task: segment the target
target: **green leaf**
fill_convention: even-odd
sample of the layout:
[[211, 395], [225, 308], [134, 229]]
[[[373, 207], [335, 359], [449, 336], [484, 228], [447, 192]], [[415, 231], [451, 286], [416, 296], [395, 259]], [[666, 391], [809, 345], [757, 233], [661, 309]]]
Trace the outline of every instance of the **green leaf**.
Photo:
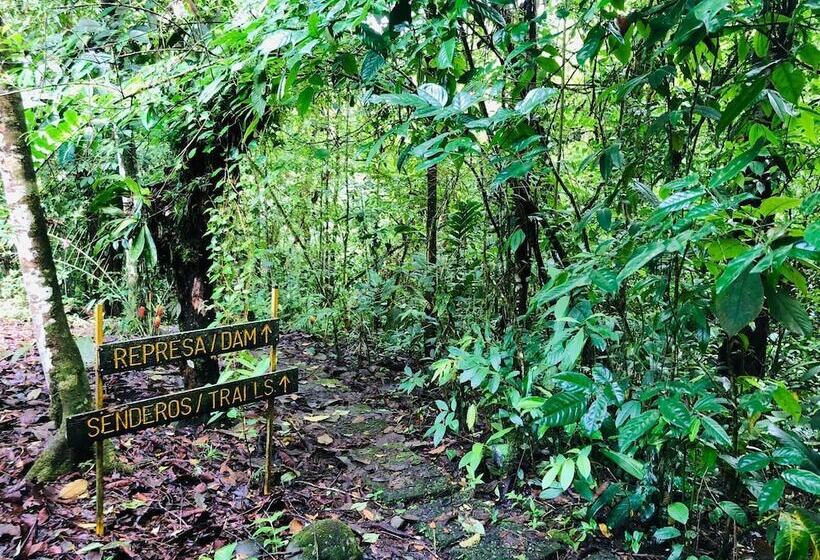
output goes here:
[[477, 407], [475, 403], [472, 403], [468, 408], [466, 415], [466, 423], [468, 430], [473, 431], [475, 425], [477, 414]]
[[441, 44], [436, 60], [436, 64], [439, 69], [447, 69], [451, 68], [454, 55], [456, 42], [454, 37]]
[[759, 206], [759, 212], [764, 216], [768, 216], [786, 211], [794, 208], [798, 208], [802, 203], [802, 199], [784, 196], [775, 196], [764, 199]]
[[372, 80], [377, 75], [379, 70], [385, 63], [384, 57], [376, 51], [370, 51], [366, 54], [362, 63], [361, 72], [361, 77], [365, 82]]
[[810, 539], [808, 530], [798, 517], [791, 513], [784, 512], [779, 515], [778, 526], [779, 530], [775, 539], [774, 556], [775, 560], [805, 560], [809, 558], [809, 549]]
[[604, 448], [601, 449], [601, 453], [626, 472], [639, 480], [643, 480], [645, 467], [643, 463], [627, 455]]
[[806, 492], [816, 495], [820, 495], [820, 476], [804, 469], [790, 469], [783, 472], [781, 475], [786, 482], [795, 487]]
[[586, 342], [587, 338], [585, 331], [581, 328], [573, 337], [565, 347], [561, 358], [560, 367], [561, 372], [571, 369], [575, 364], [582, 352]]
[[493, 185], [497, 186], [502, 184], [509, 180], [524, 177], [529, 173], [533, 166], [534, 162], [532, 161], [526, 163], [520, 160], [514, 162], [502, 169], [493, 181]]
[[787, 62], [777, 66], [771, 74], [771, 80], [777, 90], [782, 96], [786, 100], [794, 104], [798, 103], [806, 81], [802, 71], [794, 67], [793, 63]]
[[566, 459], [561, 467], [559, 477], [559, 483], [562, 489], [563, 490], [567, 490], [570, 486], [574, 478], [575, 472], [575, 462], [571, 459]]
[[670, 518], [684, 525], [688, 524], [689, 515], [689, 511], [688, 507], [684, 504], [680, 502], [674, 502], [667, 507], [668, 514]]
[[659, 543], [681, 536], [680, 530], [674, 527], [664, 527], [656, 530], [653, 536], [654, 540]]
[[753, 452], [745, 455], [740, 458], [737, 463], [737, 471], [741, 473], [746, 473], [758, 471], [768, 467], [770, 460], [767, 454], [760, 452]]
[[604, 269], [597, 269], [597, 268], [590, 272], [590, 279], [594, 285], [606, 293], [613, 294], [617, 292], [619, 287], [618, 279], [616, 274], [610, 270]]
[[606, 399], [599, 395], [593, 402], [581, 419], [581, 425], [583, 429], [587, 434], [591, 434], [599, 430], [607, 413], [607, 404]]
[[763, 485], [757, 497], [759, 513], [763, 514], [775, 508], [778, 502], [782, 496], [785, 488], [785, 481], [778, 479], [772, 479]]
[[140, 229], [138, 234], [131, 244], [129, 250], [129, 254], [128, 256], [131, 261], [135, 263], [139, 260], [142, 254], [145, 243], [145, 233], [144, 229]]
[[725, 429], [712, 418], [707, 416], [702, 416], [701, 418], [703, 423], [705, 435], [720, 446], [728, 446], [731, 444], [731, 440]]
[[688, 429], [692, 421], [692, 415], [683, 403], [677, 398], [665, 398], [658, 401], [658, 406], [661, 413], [668, 422], [673, 425], [683, 429]]
[[230, 560], [233, 558], [234, 552], [237, 546], [237, 543], [232, 543], [219, 548], [214, 554], [214, 560]]
[[549, 427], [557, 427], [564, 426], [578, 421], [584, 411], [586, 403], [586, 397], [583, 393], [573, 392], [564, 392], [553, 396], [546, 400], [541, 408], [544, 424]]
[[223, 84], [224, 78], [224, 74], [220, 74], [203, 88], [198, 97], [198, 101], [202, 104], [208, 103], [221, 89]]
[[721, 325], [730, 337], [735, 335], [758, 316], [763, 307], [764, 294], [760, 274], [753, 274], [744, 272], [721, 294], [716, 297], [716, 314]]
[[311, 86], [306, 86], [300, 93], [297, 99], [296, 105], [298, 114], [301, 116], [305, 115], [312, 104], [315, 93], [315, 89]]
[[624, 450], [630, 445], [637, 440], [656, 425], [660, 415], [659, 410], [651, 410], [641, 414], [625, 423], [619, 430], [618, 437], [618, 442], [620, 450]]
[[623, 167], [624, 161], [622, 152], [619, 145], [615, 144], [608, 147], [602, 151], [599, 157], [599, 169], [602, 177], [605, 181], [608, 180], [613, 169], [619, 169]]
[[525, 233], [520, 228], [516, 228], [511, 235], [509, 241], [510, 251], [514, 253], [520, 247], [523, 242], [525, 238]]
[[515, 111], [523, 115], [527, 115], [537, 107], [542, 104], [557, 93], [556, 88], [546, 88], [541, 87], [532, 89], [528, 92], [523, 100], [516, 104]]
[[729, 5], [729, 0], [703, 0], [692, 9], [692, 13], [697, 19], [703, 23], [708, 33], [713, 33], [722, 26], [720, 19], [716, 17], [718, 13]]
[[745, 526], [748, 522], [748, 518], [744, 510], [736, 503], [729, 501], [723, 501], [719, 503], [719, 508], [731, 519], [740, 526]]
[[765, 86], [767, 81], [766, 77], [760, 77], [749, 86], [742, 86], [737, 96], [730, 101], [722, 112], [721, 117], [717, 125], [716, 132], [719, 135], [744, 111], [755, 102]]
[[447, 91], [440, 85], [433, 83], [426, 83], [418, 86], [418, 96], [429, 104], [440, 108], [446, 105], [448, 98]]
[[470, 452], [469, 452], [463, 456], [459, 463], [458, 468], [465, 468], [469, 473], [474, 476], [476, 470], [482, 461], [484, 452], [484, 445], [480, 443], [474, 443]]
[[799, 400], [795, 394], [789, 390], [781, 383], [772, 394], [772, 397], [775, 402], [783, 411], [791, 416], [795, 422], [798, 422], [802, 413], [802, 408]]
[[618, 275], [616, 279], [619, 283], [634, 273], [666, 250], [666, 243], [662, 241], [657, 241], [641, 247], [634, 253]]
[[716, 294], [720, 295], [740, 277], [754, 262], [763, 252], [763, 247], [757, 247], [744, 252], [732, 259], [716, 282], [715, 287]]
[[583, 66], [585, 62], [595, 57], [600, 49], [606, 31], [600, 26], [596, 26], [590, 30], [585, 39], [584, 44], [580, 50], [576, 53], [576, 59], [579, 66]]
[[816, 221], [809, 225], [806, 229], [804, 233], [804, 238], [806, 241], [817, 249], [820, 249], [820, 221]]
[[542, 407], [546, 401], [544, 397], [530, 396], [521, 399], [517, 402], [515, 406], [517, 410], [521, 412], [537, 409]]
[[800, 336], [807, 336], [811, 334], [813, 330], [812, 320], [800, 302], [783, 292], [781, 288], [775, 291], [768, 293], [767, 301], [771, 316], [783, 325], [793, 334]]
[[725, 166], [714, 174], [709, 183], [709, 188], [716, 188], [724, 184], [732, 179], [746, 168], [757, 156], [767, 142], [766, 138], [759, 138], [754, 145], [733, 159]]

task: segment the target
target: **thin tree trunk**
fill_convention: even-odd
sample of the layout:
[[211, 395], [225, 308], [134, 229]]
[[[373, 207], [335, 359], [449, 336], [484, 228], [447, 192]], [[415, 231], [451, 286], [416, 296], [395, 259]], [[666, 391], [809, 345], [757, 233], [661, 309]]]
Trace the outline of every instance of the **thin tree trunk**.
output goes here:
[[40, 481], [50, 480], [73, 469], [84, 456], [68, 446], [65, 437], [66, 417], [89, 409], [89, 385], [81, 355], [70, 331], [64, 309], [48, 235], [47, 225], [36, 187], [36, 178], [29, 148], [25, 142], [25, 121], [21, 95], [17, 92], [0, 90], [0, 171], [25, 290], [27, 295], [37, 346], [51, 399], [50, 416], [58, 430], [27, 474], [28, 478]]
[[[127, 294], [126, 311], [126, 317], [135, 317], [140, 303], [139, 299], [140, 293], [140, 278], [138, 264], [131, 256], [130, 251], [126, 250], [124, 256]], [[118, 168], [121, 176], [137, 180], [138, 176], [136, 147], [132, 137], [124, 137], [118, 134], [117, 139], [119, 144], [118, 148]], [[122, 196], [122, 211], [127, 215], [133, 215], [135, 208], [134, 197]]]
[[436, 164], [427, 169], [426, 179], [427, 183], [426, 210], [426, 235], [427, 245], [426, 249], [428, 268], [432, 276], [431, 283], [425, 295], [425, 313], [427, 317], [424, 328], [424, 344], [426, 356], [431, 356], [436, 332], [435, 302], [436, 284], [437, 244], [437, 231], [436, 216], [438, 209], [437, 195], [438, 181], [438, 170]]

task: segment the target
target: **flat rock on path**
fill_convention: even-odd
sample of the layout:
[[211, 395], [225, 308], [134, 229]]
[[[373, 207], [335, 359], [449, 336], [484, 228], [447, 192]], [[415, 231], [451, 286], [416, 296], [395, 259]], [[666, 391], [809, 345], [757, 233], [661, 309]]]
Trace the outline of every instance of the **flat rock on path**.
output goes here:
[[[153, 560], [196, 558], [231, 543], [240, 543], [238, 550], [250, 553], [262, 545], [267, 531], [284, 526], [283, 538], [318, 519], [338, 518], [348, 524], [361, 540], [365, 559], [456, 559], [547, 558], [537, 544], [547, 542], [543, 535], [503, 517], [496, 523], [489, 522], [489, 506], [473, 500], [461, 506], [481, 517], [484, 535], [468, 547], [458, 544], [471, 537], [464, 509], [444, 522], [439, 513], [422, 514], [424, 508], [462, 495], [457, 467], [420, 435], [429, 422], [424, 402], [394, 391], [399, 373], [381, 368], [340, 366], [322, 352], [322, 344], [308, 336], [298, 333], [283, 335], [279, 347], [280, 367], [300, 366], [300, 392], [276, 399], [274, 424], [275, 460], [282, 482], [268, 498], [260, 493], [264, 446], [264, 402], [219, 417], [209, 425], [166, 426], [112, 439], [122, 469], [106, 475], [106, 536], [98, 540], [93, 533], [94, 479], [92, 467], [39, 488], [21, 480], [52, 428], [48, 420], [48, 400], [38, 362], [25, 334], [10, 341], [16, 347], [0, 355], [0, 466], [0, 557], [75, 559], [80, 555], [91, 560], [135, 558]], [[107, 382], [107, 402], [123, 402], [179, 390], [181, 380], [171, 367], [120, 374]], [[88, 490], [69, 499], [59, 498], [60, 490], [79, 479], [87, 482]], [[428, 531], [434, 522], [438, 534]]]

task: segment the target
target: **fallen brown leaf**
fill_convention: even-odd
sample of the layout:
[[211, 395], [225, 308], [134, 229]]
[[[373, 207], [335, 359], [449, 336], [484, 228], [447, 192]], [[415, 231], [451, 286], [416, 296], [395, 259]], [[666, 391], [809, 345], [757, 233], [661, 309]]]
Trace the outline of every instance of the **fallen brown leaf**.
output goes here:
[[65, 485], [59, 492], [58, 497], [63, 500], [74, 500], [84, 495], [87, 495], [88, 486], [89, 486], [87, 481], [83, 479], [77, 479]]

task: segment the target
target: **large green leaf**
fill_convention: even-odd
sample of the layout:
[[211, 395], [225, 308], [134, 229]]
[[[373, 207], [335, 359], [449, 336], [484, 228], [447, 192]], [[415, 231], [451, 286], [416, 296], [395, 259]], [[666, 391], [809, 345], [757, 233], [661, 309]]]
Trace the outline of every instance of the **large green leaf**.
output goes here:
[[737, 503], [730, 501], [723, 501], [719, 503], [719, 508], [731, 519], [740, 526], [744, 526], [748, 524], [748, 518], [744, 510]]
[[749, 269], [754, 262], [763, 252], [763, 247], [755, 247], [744, 252], [738, 255], [731, 260], [717, 280], [715, 286], [716, 295], [720, 295], [735, 282], [742, 273]]
[[775, 87], [782, 97], [793, 104], [797, 104], [806, 81], [802, 71], [797, 68], [790, 62], [786, 62], [777, 66], [772, 73], [771, 79]]
[[716, 297], [716, 314], [721, 325], [730, 337], [735, 335], [758, 316], [763, 307], [764, 294], [760, 274], [743, 272], [724, 292]]
[[645, 467], [644, 464], [630, 456], [605, 448], [601, 449], [601, 453], [626, 472], [639, 480], [643, 480]]
[[716, 128], [716, 133], [721, 134], [726, 128], [732, 124], [739, 115], [755, 102], [765, 86], [767, 81], [765, 77], [760, 77], [748, 86], [742, 86], [737, 96], [730, 101], [722, 112], [720, 119]]
[[436, 59], [436, 64], [439, 69], [448, 69], [452, 67], [452, 63], [455, 50], [455, 46], [456, 42], [454, 38], [450, 38], [442, 43]]
[[523, 100], [516, 104], [515, 109], [517, 112], [523, 115], [527, 115], [537, 107], [542, 104], [557, 93], [556, 88], [534, 88], [528, 92]]
[[502, 169], [493, 181], [493, 185], [500, 185], [509, 180], [523, 177], [529, 173], [535, 162], [525, 162], [520, 160], [512, 163]]
[[597, 26], [592, 28], [586, 37], [582, 48], [577, 52], [576, 57], [579, 66], [583, 66], [585, 62], [595, 57], [600, 49], [606, 31], [601, 26]]
[[587, 398], [583, 393], [575, 392], [563, 392], [551, 397], [542, 405], [541, 409], [543, 416], [543, 421], [546, 426], [555, 427], [564, 426], [578, 421], [585, 409]]
[[770, 460], [767, 454], [760, 452], [755, 452], [751, 453], [748, 453], [740, 458], [737, 463], [737, 470], [741, 473], [746, 473], [758, 471], [768, 467]]
[[725, 429], [715, 420], [711, 417], [703, 416], [701, 418], [704, 428], [704, 434], [711, 440], [720, 446], [728, 446], [731, 444], [731, 440]]
[[756, 141], [754, 145], [740, 154], [713, 175], [709, 183], [709, 188], [716, 188], [721, 186], [732, 179], [746, 168], [757, 156], [763, 147], [767, 142], [766, 138], [761, 138]]
[[666, 507], [670, 518], [684, 525], [687, 524], [689, 517], [689, 508], [684, 504], [680, 502], [675, 502]]
[[763, 514], [775, 508], [778, 502], [782, 496], [785, 488], [785, 484], [783, 480], [777, 479], [772, 479], [763, 485], [757, 497], [759, 513]]
[[816, 495], [820, 495], [820, 475], [811, 472], [803, 469], [790, 469], [783, 472], [781, 475], [784, 480], [791, 485], [804, 491]]
[[807, 336], [811, 334], [813, 327], [811, 318], [799, 301], [785, 293], [779, 288], [778, 290], [769, 292], [767, 298], [770, 315], [784, 326], [793, 334], [800, 336]]
[[692, 420], [692, 415], [683, 403], [677, 397], [671, 397], [658, 400], [658, 406], [660, 411], [664, 418], [671, 424], [679, 428], [686, 429], [690, 427]]
[[618, 435], [618, 441], [619, 447], [622, 451], [642, 436], [656, 425], [660, 415], [659, 410], [651, 410], [641, 414], [625, 423], [619, 430]]
[[666, 243], [662, 241], [657, 241], [641, 247], [635, 251], [629, 260], [618, 275], [616, 279], [619, 283], [637, 271], [666, 250]]
[[784, 512], [780, 514], [778, 524], [779, 530], [775, 539], [774, 556], [775, 560], [807, 560], [809, 557], [809, 548], [810, 540], [808, 530], [796, 515]]
[[583, 429], [587, 434], [591, 434], [599, 430], [607, 414], [607, 406], [606, 399], [599, 395], [592, 403], [581, 419], [581, 425]]

